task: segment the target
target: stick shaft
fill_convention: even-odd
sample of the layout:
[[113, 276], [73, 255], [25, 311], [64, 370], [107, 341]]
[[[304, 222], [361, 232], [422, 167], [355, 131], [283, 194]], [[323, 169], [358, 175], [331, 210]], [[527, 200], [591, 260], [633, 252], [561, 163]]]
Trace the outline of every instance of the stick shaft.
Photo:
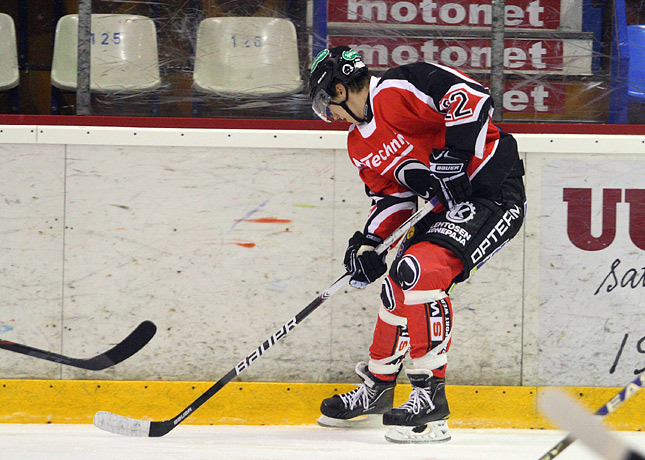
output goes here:
[[[619, 407], [645, 384], [645, 372], [643, 372], [600, 408], [594, 414], [603, 417], [613, 412]], [[560, 441], [541, 457], [537, 460], [551, 460], [557, 456], [576, 440], [572, 435], [568, 435]]]
[[[212, 386], [202, 395], [182, 412], [175, 420], [175, 426], [185, 419], [188, 415], [201, 406], [222, 388], [247, 368], [277, 342], [284, 337], [321, 305], [347, 284], [350, 275], [345, 273], [329, 287], [295, 316], [288, 321], [259, 347], [249, 354], [221, 379]], [[380, 254], [385, 251], [408, 231], [410, 227], [420, 220], [436, 206], [436, 202], [431, 201], [414, 214], [378, 246], [374, 250]]]
[[[124, 417], [104, 411], [100, 411], [95, 415], [94, 424], [101, 429], [124, 435], [158, 437], [165, 435], [173, 429], [247, 368], [280, 340], [284, 338], [299, 324], [322, 304], [347, 284], [350, 275], [345, 273], [323, 292], [273, 334], [258, 347], [250, 353], [225, 375], [208, 389], [174, 418], [162, 421], [144, 422], [140, 420]], [[438, 200], [435, 196], [400, 226], [374, 250], [380, 255], [407, 233], [410, 228], [417, 223], [437, 206]]]

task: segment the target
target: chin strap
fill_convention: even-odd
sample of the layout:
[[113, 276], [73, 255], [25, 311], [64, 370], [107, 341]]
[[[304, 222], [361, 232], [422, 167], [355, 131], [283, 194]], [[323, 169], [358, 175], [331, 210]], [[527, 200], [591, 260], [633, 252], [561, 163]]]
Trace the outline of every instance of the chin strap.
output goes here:
[[365, 119], [354, 114], [352, 110], [347, 106], [346, 101], [342, 101], [339, 105], [351, 116], [357, 121], [362, 124], [365, 120]]

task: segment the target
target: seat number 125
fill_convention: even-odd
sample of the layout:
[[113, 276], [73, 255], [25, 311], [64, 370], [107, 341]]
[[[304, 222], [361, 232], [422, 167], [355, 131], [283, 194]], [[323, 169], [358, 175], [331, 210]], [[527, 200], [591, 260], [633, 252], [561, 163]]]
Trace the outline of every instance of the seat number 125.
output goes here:
[[[122, 38], [121, 37], [121, 32], [107, 33], [109, 32], [103, 32], [99, 34], [99, 39], [98, 44], [102, 45], [106, 45], [115, 44], [117, 45], [121, 43]], [[91, 33], [91, 44], [93, 45], [97, 43], [95, 37], [95, 33]]]

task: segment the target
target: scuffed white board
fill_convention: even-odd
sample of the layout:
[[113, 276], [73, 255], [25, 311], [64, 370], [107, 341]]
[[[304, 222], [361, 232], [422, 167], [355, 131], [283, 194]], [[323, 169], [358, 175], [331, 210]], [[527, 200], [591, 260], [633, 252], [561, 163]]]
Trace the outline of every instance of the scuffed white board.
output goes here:
[[[309, 302], [330, 274], [334, 156], [329, 151], [249, 150], [188, 148], [126, 148], [69, 146], [67, 219], [69, 228], [66, 238], [66, 321], [72, 328], [81, 328], [91, 321], [103, 324], [98, 341], [110, 340], [107, 334], [121, 324], [133, 324], [148, 317], [157, 323], [160, 331], [144, 351], [107, 373], [120, 377], [212, 380], [226, 372]], [[291, 337], [244, 373], [242, 379], [269, 380], [308, 379], [300, 363], [313, 361], [321, 347], [328, 348], [329, 336], [306, 330], [315, 325], [315, 320], [291, 333], [297, 340], [298, 358], [286, 360]], [[84, 371], [64, 370], [67, 377], [80, 376]], [[80, 347], [82, 342], [65, 342], [68, 350]]]
[[[64, 325], [61, 316], [63, 230], [65, 146], [26, 144], [0, 144], [0, 338], [55, 352], [60, 352]], [[0, 349], [0, 378], [58, 378], [60, 366]]]
[[[625, 377], [644, 367], [645, 315], [645, 175], [645, 161], [637, 156], [617, 158], [609, 155], [552, 155], [544, 159], [541, 168], [542, 176], [540, 262], [540, 290], [538, 345], [539, 385], [574, 385], [619, 386]], [[572, 201], [572, 193], [590, 193], [591, 200]], [[614, 211], [608, 196], [603, 200], [603, 192], [611, 189], [616, 195]], [[591, 213], [590, 217], [584, 213], [586, 208]]]

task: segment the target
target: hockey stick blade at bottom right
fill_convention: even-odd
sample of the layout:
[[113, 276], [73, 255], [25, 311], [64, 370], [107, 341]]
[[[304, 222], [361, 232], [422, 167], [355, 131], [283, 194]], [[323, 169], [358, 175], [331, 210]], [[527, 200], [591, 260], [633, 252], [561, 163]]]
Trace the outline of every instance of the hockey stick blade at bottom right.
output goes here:
[[[551, 460], [562, 452], [578, 438], [584, 442], [588, 432], [584, 431], [581, 425], [586, 423], [588, 418], [592, 419], [590, 423], [599, 424], [599, 421], [590, 416], [588, 417], [582, 417], [585, 421], [578, 421], [581, 416], [580, 411], [565, 411], [562, 415], [561, 408], [565, 406], [568, 407], [572, 404], [565, 402], [560, 405], [563, 399], [568, 398], [558, 393], [553, 394], [545, 391], [545, 397], [540, 397], [539, 402], [540, 409], [544, 411], [546, 415], [552, 418], [556, 424], [560, 425], [564, 429], [569, 431], [573, 434], [568, 435], [541, 457], [537, 460]], [[603, 417], [613, 412], [628, 399], [640, 390], [645, 383], [645, 371], [626, 386], [608, 402], [595, 412], [595, 416]], [[632, 451], [622, 451], [623, 457], [606, 457], [611, 459], [630, 460], [639, 460], [639, 454], [634, 453], [631, 457]], [[582, 434], [576, 430], [582, 429]], [[563, 417], [557, 420], [556, 417]]]
[[553, 421], [563, 429], [570, 431], [573, 436], [581, 441], [606, 460], [615, 460], [644, 459], [639, 454], [631, 449], [616, 435], [608, 429], [595, 417], [563, 390], [555, 389], [549, 389], [541, 393], [538, 404], [542, 411]]

